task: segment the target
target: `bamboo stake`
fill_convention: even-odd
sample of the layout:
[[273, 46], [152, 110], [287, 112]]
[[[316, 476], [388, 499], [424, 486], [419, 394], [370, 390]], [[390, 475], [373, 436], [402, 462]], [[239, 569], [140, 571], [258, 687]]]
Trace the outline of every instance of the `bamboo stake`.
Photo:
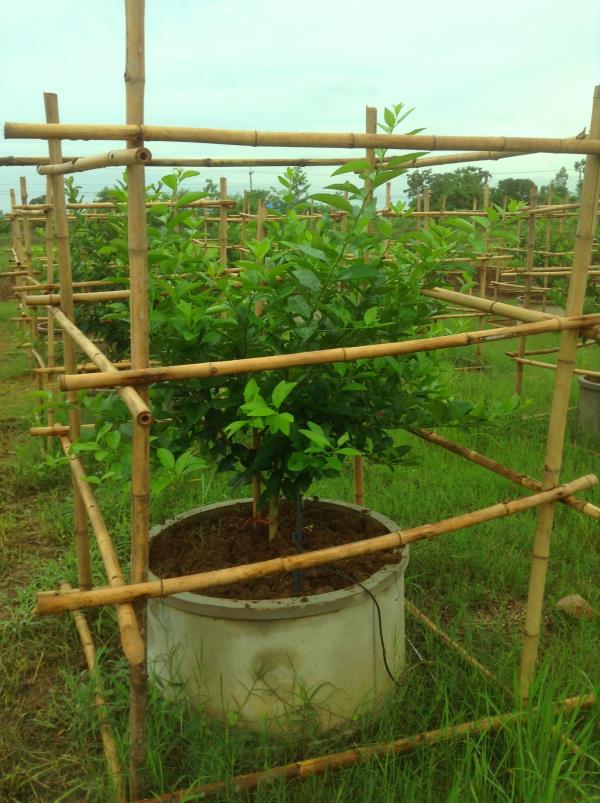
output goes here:
[[[554, 504], [545, 504], [538, 512], [535, 536], [533, 546], [519, 680], [519, 692], [522, 699], [528, 700], [539, 644], [546, 577], [554, 515]], [[597, 217], [598, 196], [600, 180], [600, 160], [596, 155], [586, 159], [579, 217], [573, 260], [573, 268], [566, 307], [567, 316], [576, 315], [583, 307]], [[577, 337], [575, 332], [564, 331], [561, 335], [553, 398], [548, 431], [543, 479], [543, 488], [551, 487], [559, 481], [572, 376], [576, 357]], [[590, 130], [590, 138], [600, 137], [600, 85], [595, 90]]]
[[195, 591], [284, 572], [290, 572], [384, 550], [394, 550], [417, 541], [436, 537], [535, 508], [551, 500], [555, 500], [598, 485], [597, 476], [589, 474], [557, 487], [521, 498], [499, 503], [447, 519], [346, 544], [279, 558], [186, 576], [161, 579], [114, 588], [98, 588], [87, 591], [75, 590], [64, 595], [57, 591], [37, 592], [35, 614], [44, 615], [82, 608], [121, 603], [144, 598], [164, 597], [187, 591]]
[[[64, 179], [60, 176], [52, 176], [51, 181], [54, 211], [54, 223], [57, 257], [61, 289], [61, 311], [67, 320], [74, 321], [74, 306], [72, 296], [72, 281], [68, 226], [66, 219], [64, 188]], [[78, 483], [73, 479], [74, 511], [74, 519], [78, 566], [78, 577], [79, 583], [91, 588], [92, 584], [86, 514]], [[69, 406], [68, 415], [71, 442], [77, 441], [80, 434], [80, 412], [77, 406], [77, 394], [71, 391], [68, 395]], [[76, 370], [76, 353], [74, 340], [67, 336], [63, 343], [63, 356], [65, 368], [72, 375]], [[46, 118], [49, 123], [58, 124], [59, 116], [57, 95], [52, 93], [44, 93], [44, 101]], [[60, 140], [55, 139], [48, 142], [50, 162], [59, 163], [62, 159], [62, 150]]]
[[[131, 358], [134, 369], [146, 369], [149, 364], [148, 280], [145, 181], [144, 164], [127, 166], [128, 204], [128, 242], [130, 273]], [[133, 429], [132, 460], [131, 580], [134, 584], [146, 582], [148, 575], [149, 545], [149, 502], [150, 490], [149, 429], [134, 421]], [[143, 143], [145, 60], [144, 0], [126, 0], [126, 58], [125, 79], [127, 132], [119, 138], [127, 140], [127, 147], [141, 147]], [[131, 798], [138, 796], [146, 784], [146, 718], [148, 691], [146, 660], [138, 666], [130, 669], [130, 703], [129, 716], [130, 760], [129, 767]], [[147, 648], [146, 639], [146, 603], [142, 600], [135, 605], [145, 652]], [[142, 391], [143, 400], [148, 401], [148, 391], [146, 387]]]
[[[115, 794], [115, 803], [126, 803], [127, 798], [116, 745], [108, 714], [108, 708], [106, 699], [102, 690], [96, 659], [96, 652], [92, 635], [85, 616], [81, 611], [74, 611], [72, 614], [80, 639], [89, 673], [95, 681], [94, 704], [96, 708], [104, 753]], [[64, 591], [71, 590], [71, 586], [65, 582], [60, 582], [60, 588]]]
[[[528, 231], [526, 265], [526, 270], [530, 272], [533, 268], [534, 262], [534, 254], [536, 234], [536, 216], [530, 215], [528, 222]], [[525, 276], [525, 284], [523, 302], [523, 306], [528, 309], [531, 302], [532, 286], [531, 275]], [[518, 395], [522, 395], [523, 371], [523, 363], [517, 363], [515, 385], [515, 391]], [[533, 183], [530, 190], [530, 207], [535, 207], [537, 204], [537, 187]], [[526, 349], [526, 337], [521, 337], [518, 346], [518, 353], [519, 357], [523, 357]]]
[[67, 375], [59, 377], [61, 389], [77, 390], [128, 385], [139, 385], [172, 380], [207, 378], [268, 370], [273, 370], [308, 365], [313, 365], [415, 353], [469, 345], [481, 340], [486, 342], [513, 338], [522, 334], [536, 334], [570, 329], [576, 332], [598, 324], [600, 320], [599, 314], [560, 319], [555, 317], [537, 322], [464, 333], [389, 343], [320, 350], [280, 355], [172, 366], [154, 366], [144, 369], [134, 369], [111, 373], [101, 371], [95, 374]]
[[[117, 290], [115, 291], [103, 291], [93, 292], [71, 293], [72, 301], [81, 303], [83, 302], [92, 303], [104, 301], [113, 301], [130, 299], [130, 290]], [[61, 302], [61, 294], [46, 294], [44, 295], [25, 295], [24, 299], [26, 306], [47, 306], [49, 305], [60, 306]]]
[[[23, 254], [25, 263], [28, 270], [31, 274], [33, 266], [32, 265], [32, 247], [30, 222], [25, 219], [22, 221], [23, 229], [24, 252]], [[19, 177], [20, 187], [21, 202], [25, 204], [27, 203], [27, 192], [26, 177]]]
[[[533, 491], [542, 491], [542, 483], [538, 480], [509, 468], [496, 461], [457, 443], [444, 438], [438, 434], [421, 429], [408, 428], [407, 431], [424, 440], [483, 467], [509, 480], [514, 483]], [[566, 496], [559, 501], [595, 519], [600, 521], [600, 508], [584, 500], [572, 496]]]
[[79, 158], [58, 164], [39, 165], [37, 169], [38, 174], [45, 175], [62, 175], [114, 166], [124, 166], [136, 164], [149, 163], [152, 153], [146, 148], [127, 148], [129, 149], [113, 150], [106, 153], [93, 156]]
[[[158, 797], [144, 799], [136, 803], [171, 803], [223, 793], [239, 793], [253, 790], [262, 785], [285, 779], [303, 778], [354, 765], [379, 757], [406, 754], [423, 747], [498, 730], [508, 725], [518, 723], [538, 714], [539, 707], [506, 713], [425, 732], [388, 742], [378, 743], [312, 758], [306, 759], [260, 771], [231, 777], [223, 781], [213, 782], [164, 794]], [[557, 714], [595, 706], [597, 701], [596, 695], [589, 694], [564, 699], [554, 705]]]
[[[105, 357], [95, 344], [90, 340], [60, 311], [50, 306], [49, 311], [61, 328], [73, 342], [77, 343], [82, 350], [102, 372], [118, 373], [119, 369]], [[119, 395], [132, 414], [136, 423], [144, 427], [148, 427], [154, 422], [150, 409], [140, 393], [132, 387], [123, 387], [118, 389]]]
[[[222, 205], [219, 210], [219, 233], [220, 263], [225, 269], [227, 266], [227, 238], [228, 234], [227, 213], [227, 208]], [[224, 177], [220, 177], [220, 196], [221, 200], [227, 200], [227, 179]]]
[[429, 135], [293, 132], [268, 132], [253, 130], [240, 130], [130, 124], [45, 124], [6, 122], [4, 128], [5, 139], [122, 140], [168, 141], [239, 145], [255, 147], [290, 147], [364, 149], [373, 148], [430, 151], [486, 150], [507, 153], [527, 153], [600, 154], [600, 138], [556, 138], [488, 136], [452, 136]]
[[[72, 475], [83, 500], [85, 512], [92, 526], [110, 587], [114, 588], [125, 587], [125, 581], [107, 528], [92, 491], [86, 479], [86, 472], [80, 459], [72, 454], [70, 450], [72, 443], [68, 437], [60, 435], [60, 440], [64, 453], [68, 457]], [[131, 603], [117, 603], [117, 615], [124, 654], [130, 664], [139, 664], [145, 660], [144, 645]]]
[[[54, 283], [54, 254], [53, 231], [53, 215], [52, 208], [46, 211], [45, 239], [46, 253], [46, 276], [47, 282]], [[47, 326], [47, 359], [48, 371], [52, 372], [55, 368], [56, 340], [55, 333], [54, 320], [52, 315], [46, 316]], [[50, 178], [46, 178], [46, 202], [52, 205], [52, 191]], [[54, 425], [55, 421], [54, 409], [49, 408], [47, 412], [47, 425], [50, 427]]]

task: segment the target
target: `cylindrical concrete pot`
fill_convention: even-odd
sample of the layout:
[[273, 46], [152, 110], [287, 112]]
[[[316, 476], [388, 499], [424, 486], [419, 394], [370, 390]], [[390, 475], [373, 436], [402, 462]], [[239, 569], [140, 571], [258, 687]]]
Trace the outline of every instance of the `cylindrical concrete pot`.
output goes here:
[[600, 380], [581, 375], [579, 379], [578, 424], [581, 431], [585, 433], [588, 437], [600, 440]]
[[[148, 659], [150, 672], [166, 690], [185, 687], [187, 698], [211, 716], [251, 728], [292, 729], [307, 721], [322, 731], [345, 723], [378, 706], [394, 684], [385, 668], [377, 611], [373, 600], [361, 587], [357, 587], [305, 597], [259, 601], [231, 600], [184, 592], [166, 598], [149, 600], [148, 621]], [[408, 548], [397, 551], [397, 562], [385, 566], [362, 583], [377, 600], [388, 665], [397, 677], [405, 663], [404, 610], [404, 573], [408, 560]], [[250, 499], [211, 505], [190, 511], [151, 530], [151, 538], [180, 521], [215, 515], [233, 505], [249, 505]], [[339, 501], [319, 500], [334, 506], [362, 511], [392, 531], [399, 529], [393, 521], [375, 512]]]

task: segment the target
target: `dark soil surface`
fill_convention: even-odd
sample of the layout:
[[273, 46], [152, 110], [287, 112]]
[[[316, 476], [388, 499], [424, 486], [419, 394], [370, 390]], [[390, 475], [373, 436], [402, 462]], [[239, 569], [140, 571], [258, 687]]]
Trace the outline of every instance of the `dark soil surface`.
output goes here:
[[[177, 523], [151, 540], [150, 566], [155, 575], [162, 578], [175, 577], [286, 556], [294, 553], [295, 505], [282, 503], [279, 528], [276, 538], [269, 542], [266, 526], [253, 524], [250, 505], [239, 505], [224, 512], [217, 511], [210, 517]], [[362, 581], [396, 558], [390, 550], [336, 562], [336, 568], [344, 577], [329, 567], [321, 566], [302, 571], [301, 592], [296, 592], [293, 573], [282, 573], [226, 586], [204, 589], [201, 594], [231, 599], [262, 600], [319, 594], [341, 589]], [[385, 527], [361, 512], [333, 508], [317, 501], [305, 500], [303, 510], [303, 552], [356, 541], [388, 532]]]

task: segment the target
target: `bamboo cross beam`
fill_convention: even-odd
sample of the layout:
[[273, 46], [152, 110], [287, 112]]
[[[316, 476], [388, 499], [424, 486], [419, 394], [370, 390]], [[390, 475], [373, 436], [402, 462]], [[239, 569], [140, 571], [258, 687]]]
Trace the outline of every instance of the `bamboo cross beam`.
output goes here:
[[361, 148], [374, 148], [429, 151], [482, 150], [517, 153], [531, 153], [600, 154], [600, 139], [487, 136], [460, 136], [345, 133], [285, 132], [267, 132], [255, 130], [239, 130], [135, 124], [82, 124], [5, 122], [4, 139], [79, 140], [131, 140], [189, 142], [236, 145], [255, 147]]
[[510, 339], [523, 334], [531, 335], [564, 330], [588, 330], [590, 326], [600, 325], [600, 314], [558, 319], [553, 317], [538, 322], [455, 334], [389, 343], [319, 350], [289, 354], [182, 365], [149, 367], [148, 368], [80, 375], [68, 374], [60, 377], [60, 387], [64, 390], [77, 390], [128, 385], [145, 385], [163, 381], [207, 378], [303, 366], [368, 359], [384, 356], [396, 356], [456, 347], [461, 347], [481, 342]]
[[[550, 320], [567, 320], [564, 316], [541, 312], [537, 310], [525, 309], [521, 307], [492, 300], [485, 299], [437, 287], [430, 289], [422, 290], [421, 294], [425, 296], [448, 302], [471, 309], [478, 309], [490, 313], [496, 313], [503, 317], [516, 320], [531, 322]], [[594, 325], [590, 328], [581, 330], [583, 336], [596, 340], [599, 337]]]
[[[61, 311], [53, 307], [48, 307], [49, 311], [59, 325], [81, 349], [98, 368], [101, 372], [119, 372], [119, 370], [77, 326]], [[119, 395], [133, 416], [135, 421], [143, 426], [148, 427], [152, 424], [153, 420], [152, 414], [147, 404], [133, 387], [123, 387], [118, 390]]]
[[[65, 454], [68, 458], [72, 474], [84, 504], [85, 510], [95, 536], [110, 586], [114, 588], [124, 587], [125, 582], [113, 544], [101, 513], [89, 484], [85, 479], [86, 473], [80, 459], [71, 453], [71, 442], [68, 437], [60, 437], [61, 445]], [[130, 664], [138, 665], [145, 660], [145, 650], [133, 607], [129, 602], [117, 604], [117, 615], [124, 654]]]
[[490, 521], [519, 513], [596, 486], [598, 482], [596, 475], [589, 474], [552, 489], [521, 498], [499, 503], [437, 522], [394, 532], [342, 545], [264, 561], [180, 577], [167, 578], [112, 588], [106, 587], [83, 591], [74, 590], [64, 594], [57, 591], [39, 592], [36, 596], [37, 602], [35, 613], [43, 615], [78, 609], [133, 601], [137, 599], [163, 597], [182, 592], [200, 590], [279, 573], [308, 568], [362, 555], [399, 548], [417, 541], [436, 537]]
[[[63, 436], [68, 436], [69, 432], [69, 427], [65, 425], [55, 424], [49, 426], [31, 427], [29, 431], [30, 436], [42, 436], [46, 437], [50, 436], [54, 436], [58, 437]], [[80, 429], [95, 429], [95, 424], [82, 424]]]
[[[77, 281], [72, 283], [73, 288], [90, 287], [99, 287], [108, 286], [119, 283], [129, 283], [129, 277], [117, 277], [98, 280]], [[41, 283], [21, 285], [16, 285], [13, 289], [17, 291], [25, 292], [38, 290], [45, 290], [60, 289], [60, 284], [56, 282]]]
[[[115, 291], [104, 291], [92, 292], [72, 293], [73, 302], [88, 303], [123, 300], [129, 299], [130, 295], [130, 290], [117, 290]], [[29, 306], [59, 306], [61, 302], [61, 294], [44, 294], [42, 295], [24, 295], [24, 303]]]
[[[255, 772], [238, 775], [219, 781], [170, 792], [156, 797], [135, 801], [135, 803], [177, 803], [193, 799], [203, 799], [208, 796], [252, 791], [260, 786], [283, 780], [300, 779], [365, 762], [378, 757], [407, 754], [421, 748], [458, 739], [481, 735], [533, 717], [539, 712], [539, 707], [533, 707], [420, 733], [390, 741], [355, 747], [347, 750], [298, 761]], [[597, 704], [596, 694], [587, 694], [562, 700], [554, 705], [554, 711], [558, 714], [584, 708], [592, 708]]]
[[135, 164], [148, 163], [151, 158], [151, 152], [146, 148], [127, 148], [118, 150], [112, 150], [106, 153], [92, 156], [79, 158], [57, 164], [51, 164], [39, 165], [37, 169], [38, 174], [47, 175], [69, 174], [113, 166], [124, 166]]
[[[498, 462], [462, 445], [444, 438], [436, 433], [421, 429], [414, 428], [407, 428], [408, 432], [424, 440], [485, 468], [505, 478], [514, 483], [533, 491], [541, 491], [542, 483], [538, 480], [509, 468]], [[595, 519], [600, 521], [600, 508], [584, 500], [579, 499], [573, 496], [566, 496], [559, 500], [564, 504], [577, 510]]]
[[[508, 356], [518, 364], [527, 365], [555, 370], [557, 370], [557, 365], [552, 363], [528, 359], [508, 354]], [[600, 371], [597, 371], [588, 369], [574, 368], [573, 373], [577, 375], [582, 375], [596, 379], [600, 379]]]
[[[125, 204], [108, 201], [100, 201], [96, 202], [65, 202], [65, 208], [75, 210], [112, 210], [125, 211]], [[195, 201], [180, 205], [176, 208], [217, 208], [223, 206], [231, 207], [236, 205], [235, 199], [214, 199], [202, 198]], [[21, 212], [34, 212], [47, 211], [52, 209], [52, 205], [43, 203], [41, 204], [27, 204], [15, 205], [15, 209]], [[145, 201], [145, 207], [161, 206], [164, 205], [165, 201]]]

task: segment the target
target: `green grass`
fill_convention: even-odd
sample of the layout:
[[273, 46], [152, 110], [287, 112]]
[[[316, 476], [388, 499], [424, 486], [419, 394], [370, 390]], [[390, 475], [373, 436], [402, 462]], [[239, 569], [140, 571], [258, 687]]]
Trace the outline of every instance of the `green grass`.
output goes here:
[[[2, 458], [0, 462], [0, 707], [7, 713], [0, 731], [0, 799], [10, 801], [106, 801], [111, 799], [92, 702], [94, 685], [86, 670], [70, 617], [39, 619], [31, 614], [34, 590], [55, 587], [61, 578], [75, 579], [69, 480], [62, 466], [51, 472], [39, 463], [41, 442], [26, 435], [35, 401], [25, 395], [35, 384], [22, 374], [27, 360], [5, 352], [0, 363]], [[600, 799], [598, 711], [555, 715], [550, 702], [598, 687], [598, 621], [581, 621], [558, 614], [553, 605], [564, 594], [580, 593], [600, 612], [598, 523], [558, 505], [548, 580], [541, 659], [533, 697], [541, 711], [522, 724], [512, 723], [499, 732], [422, 749], [408, 756], [379, 758], [329, 775], [263, 787], [248, 795], [229, 790], [217, 799], [224, 801], [413, 801], [525, 801], [532, 803]], [[178, 700], [167, 701], [153, 688], [149, 716], [149, 790], [154, 794], [375, 741], [381, 741], [511, 710], [515, 703], [408, 618], [407, 667], [381, 715], [357, 721], [355, 732], [318, 737], [309, 732], [284, 740], [213, 724]], [[407, 596], [494, 671], [501, 681], [513, 688], [520, 654], [520, 630], [527, 585], [535, 511], [413, 545], [406, 577]], [[398, 436], [414, 446], [415, 463], [394, 471], [370, 464], [366, 472], [366, 502], [408, 528], [522, 495], [524, 491], [474, 465], [404, 433]], [[534, 416], [547, 411], [554, 372], [525, 368], [525, 404], [499, 427], [442, 433], [537, 478], [543, 463], [546, 418]], [[88, 617], [98, 646], [111, 716], [122, 755], [126, 753], [128, 683], [112, 610], [95, 609]], [[484, 372], [451, 374], [457, 395], [473, 400], [511, 395], [515, 366], [502, 354], [515, 346], [506, 341], [484, 346]], [[152, 504], [154, 522], [203, 503], [228, 498], [226, 481], [207, 475], [201, 482], [171, 490]], [[598, 446], [582, 441], [571, 412], [562, 477], [567, 480], [598, 469]], [[98, 497], [125, 567], [128, 553], [128, 502], [113, 488], [101, 488]], [[315, 493], [351, 500], [350, 473], [344, 480], [320, 484]], [[0, 304], [0, 343], [8, 350], [12, 311]], [[580, 364], [600, 368], [597, 349], [581, 349]], [[96, 581], [104, 583], [96, 548], [92, 548]], [[555, 336], [529, 340], [536, 348], [557, 343]], [[573, 755], [563, 736], [575, 740], [580, 750]], [[472, 350], [454, 356], [471, 361]], [[597, 490], [585, 496], [600, 504]]]

